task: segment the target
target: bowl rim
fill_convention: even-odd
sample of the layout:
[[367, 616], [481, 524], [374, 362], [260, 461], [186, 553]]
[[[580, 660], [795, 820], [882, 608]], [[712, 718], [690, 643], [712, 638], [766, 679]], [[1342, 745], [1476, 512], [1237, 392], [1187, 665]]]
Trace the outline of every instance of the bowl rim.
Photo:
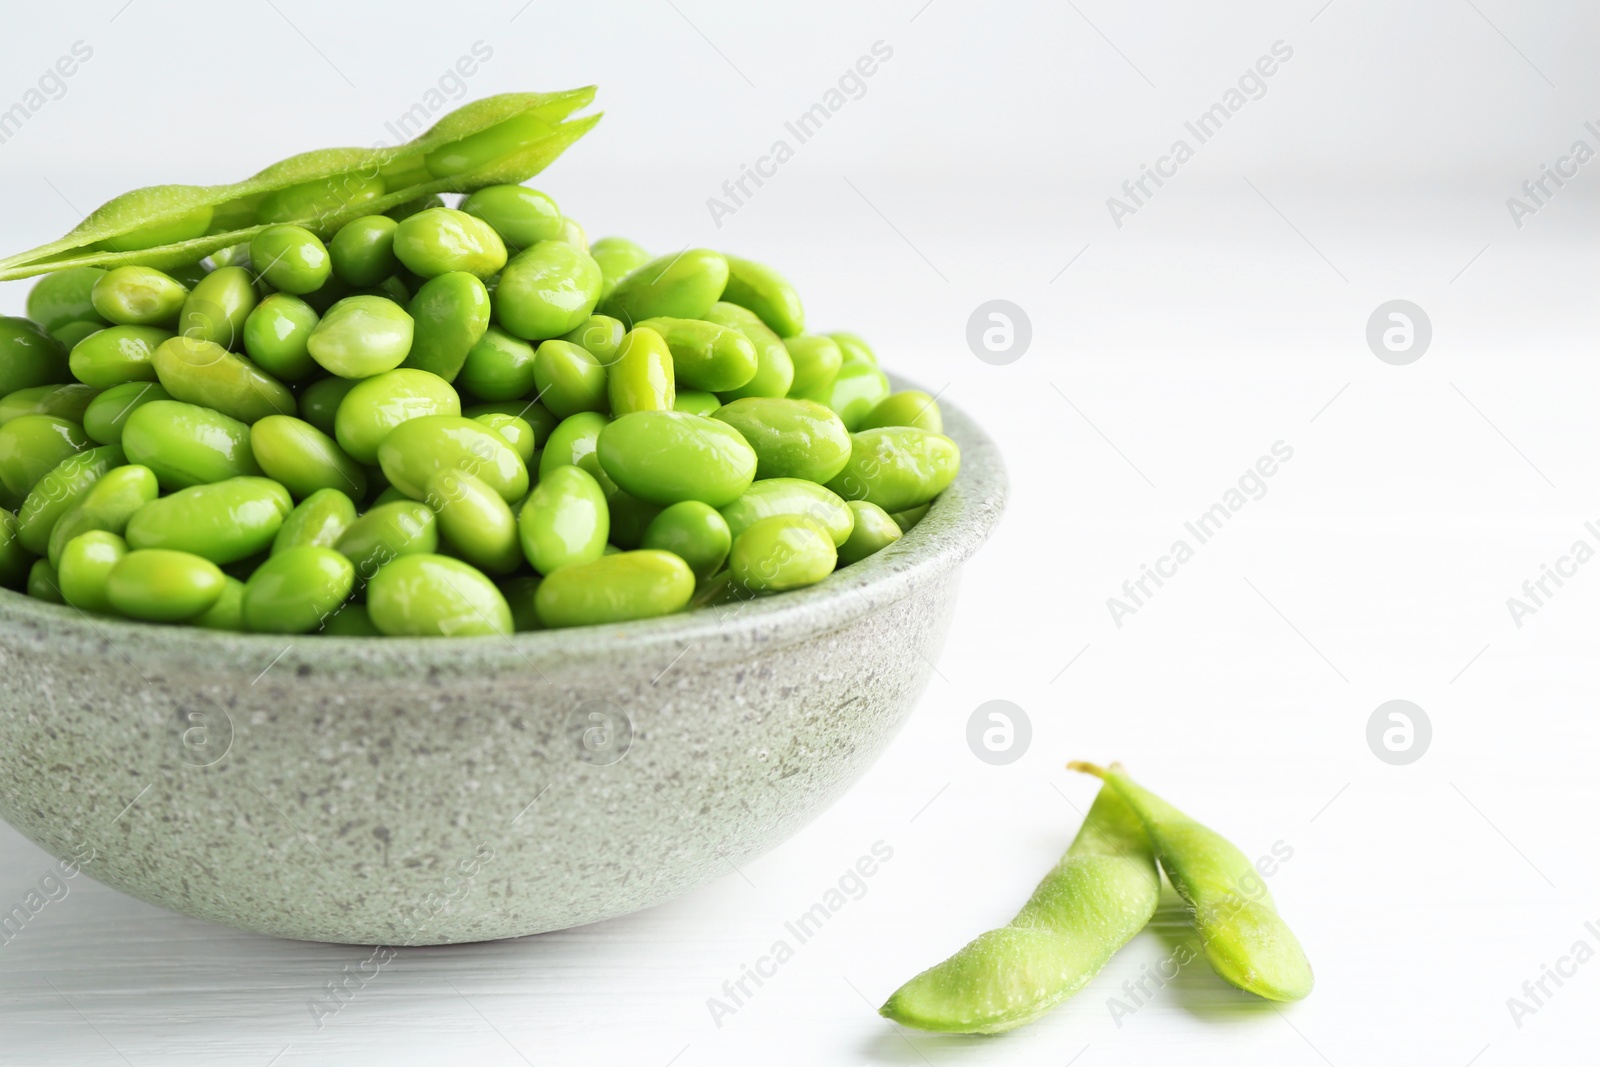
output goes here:
[[[941, 400], [945, 431], [961, 448], [961, 471], [917, 525], [896, 543], [810, 587], [721, 607], [710, 606], [634, 622], [472, 637], [341, 637], [223, 632], [90, 615], [69, 606], [50, 603], [10, 589], [0, 589], [0, 644], [19, 645], [18, 637], [47, 640], [54, 654], [105, 652], [154, 667], [212, 670], [224, 665], [264, 665], [293, 648], [295, 663], [335, 676], [350, 672], [371, 676], [375, 668], [387, 679], [534, 669], [614, 656], [624, 643], [629, 655], [682, 654], [693, 646], [724, 659], [744, 654], [754, 646], [777, 647], [845, 626], [898, 601], [959, 567], [987, 538], [1003, 512], [1009, 482], [997, 446], [969, 415]], [[888, 376], [895, 391], [918, 387], [895, 375]]]

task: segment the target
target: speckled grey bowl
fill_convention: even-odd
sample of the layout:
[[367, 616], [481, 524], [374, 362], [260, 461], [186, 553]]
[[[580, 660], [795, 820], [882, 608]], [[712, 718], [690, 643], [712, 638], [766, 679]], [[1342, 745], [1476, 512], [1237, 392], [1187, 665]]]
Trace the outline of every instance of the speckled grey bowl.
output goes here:
[[801, 592], [624, 626], [472, 639], [350, 639], [232, 635], [104, 620], [0, 590], [0, 816], [55, 855], [92, 857], [83, 871], [119, 890], [182, 913], [275, 936], [361, 944], [438, 944], [509, 937], [569, 927], [631, 912], [683, 893], [779, 843], [816, 815], [866, 769], [909, 714], [939, 654], [955, 602], [959, 566], [984, 541], [1004, 506], [1005, 471], [991, 441], [959, 411], [945, 407], [947, 431], [963, 448], [962, 472], [921, 523], [894, 546]]

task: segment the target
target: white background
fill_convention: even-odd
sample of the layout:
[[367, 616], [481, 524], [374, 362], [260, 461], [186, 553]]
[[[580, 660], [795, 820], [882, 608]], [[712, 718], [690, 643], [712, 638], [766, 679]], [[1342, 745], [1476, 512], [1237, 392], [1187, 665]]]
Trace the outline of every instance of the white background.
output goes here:
[[[303, 148], [372, 142], [478, 40], [494, 50], [462, 96], [599, 83], [606, 120], [536, 183], [597, 236], [621, 232], [660, 252], [707, 243], [771, 261], [802, 289], [813, 327], [858, 329], [888, 365], [977, 416], [1001, 442], [1015, 488], [1004, 525], [967, 570], [959, 616], [922, 704], [887, 754], [839, 804], [782, 847], [679, 902], [606, 924], [513, 942], [405, 952], [320, 1031], [305, 1004], [367, 950], [269, 941], [168, 914], [81, 879], [0, 953], [0, 1062], [33, 1064], [594, 1063], [689, 1067], [718, 1064], [1520, 1064], [1593, 1058], [1600, 961], [1586, 964], [1518, 1027], [1505, 1002], [1597, 927], [1595, 646], [1600, 564], [1590, 564], [1518, 628], [1505, 603], [1599, 520], [1594, 238], [1600, 163], [1591, 163], [1518, 228], [1505, 201], [1600, 122], [1597, 10], [1579, 0], [1237, 3], [731, 3], [195, 4], [11, 5], [0, 41], [0, 109], [80, 39], [94, 56], [0, 151], [0, 249], [53, 239], [97, 203], [136, 184], [231, 181]], [[1082, 993], [1039, 1024], [997, 1040], [900, 1032], [872, 1011], [898, 983], [1009, 916], [1070, 840], [1095, 785], [1061, 769], [1066, 758], [1121, 759], [1148, 784], [1258, 856], [1280, 841], [1294, 852], [1269, 883], [1318, 970], [1314, 995], [1280, 1010], [1232, 991], [1196, 962], [1119, 1026], [1107, 1002], [1183, 935], [1181, 914], [1169, 909]], [[720, 1028], [705, 1005], [878, 839], [895, 851], [866, 890]], [[704, 203], [880, 40], [894, 55], [764, 189], [718, 229]], [[1118, 628], [1105, 603], [1280, 440], [1294, 457], [1156, 596]], [[1105, 203], [1281, 39], [1294, 55], [1165, 188], [1118, 228]], [[1409, 367], [1380, 363], [1363, 339], [1368, 315], [1395, 297], [1416, 301], [1433, 322], [1432, 347]], [[1032, 319], [1033, 345], [1009, 366], [980, 362], [964, 339], [972, 309], [993, 297], [1016, 301]], [[1418, 762], [1391, 767], [1368, 750], [1365, 724], [1379, 703], [1400, 697], [1427, 710], [1434, 739]], [[968, 716], [990, 699], [1014, 700], [1032, 720], [1031, 747], [1010, 766], [980, 763], [964, 741]], [[9, 906], [50, 869], [49, 857], [0, 827], [0, 905]], [[21, 311], [24, 283], [0, 287], [0, 312]]]

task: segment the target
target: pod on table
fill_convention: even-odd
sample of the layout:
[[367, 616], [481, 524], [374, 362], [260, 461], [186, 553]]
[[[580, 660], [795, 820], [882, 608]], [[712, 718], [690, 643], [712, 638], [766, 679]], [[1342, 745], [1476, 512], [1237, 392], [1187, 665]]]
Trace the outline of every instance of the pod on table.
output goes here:
[[538, 618], [549, 628], [624, 622], [670, 614], [685, 608], [694, 592], [695, 579], [687, 563], [673, 553], [644, 549], [601, 556], [594, 561], [560, 568], [545, 577], [534, 596]]
[[535, 389], [535, 351], [532, 345], [491, 325], [468, 354], [456, 380], [463, 390], [485, 401], [508, 401], [523, 397]]
[[512, 257], [501, 274], [493, 299], [497, 321], [510, 333], [525, 340], [538, 341], [562, 336], [583, 325], [594, 311], [599, 299], [601, 283], [600, 268], [586, 252], [559, 239], [537, 242]]
[[53, 565], [59, 566], [60, 553], [72, 538], [92, 530], [99, 530], [122, 535], [131, 516], [145, 504], [159, 496], [159, 487], [153, 472], [148, 468], [134, 463], [110, 468], [93, 483], [71, 508], [60, 515], [49, 532], [46, 554]]
[[624, 276], [651, 260], [651, 254], [637, 243], [623, 237], [609, 236], [591, 242], [588, 252], [602, 270], [602, 298], [608, 296]]
[[711, 306], [721, 298], [729, 277], [728, 261], [719, 253], [705, 249], [691, 249], [659, 257], [629, 272], [612, 290], [600, 310], [631, 325], [650, 318], [665, 317], [688, 319], [704, 319]]
[[437, 514], [423, 502], [402, 500], [375, 505], [346, 528], [335, 544], [336, 549], [350, 559], [360, 580], [370, 580], [377, 570], [392, 560], [405, 555], [435, 553], [439, 545]]
[[777, 335], [785, 338], [797, 336], [804, 331], [804, 311], [798, 294], [790, 283], [774, 270], [759, 263], [729, 255], [725, 257], [728, 265], [728, 278], [720, 299], [743, 307], [753, 312]]
[[332, 430], [341, 448], [359, 463], [370, 464], [377, 462], [378, 446], [391, 431], [407, 421], [429, 415], [459, 416], [461, 412], [459, 395], [450, 383], [435, 374], [423, 370], [401, 367], [354, 383], [338, 404]]
[[730, 391], [747, 385], [756, 373], [759, 363], [755, 344], [737, 329], [703, 320], [658, 317], [641, 321], [635, 328], [650, 328], [662, 337], [671, 352], [675, 383], [696, 389], [714, 392]]
[[275, 293], [260, 302], [246, 319], [243, 331], [243, 346], [247, 355], [265, 372], [284, 382], [300, 382], [320, 369], [309, 352], [309, 340], [320, 320], [315, 310], [300, 297], [287, 293]]
[[503, 575], [515, 571], [524, 561], [519, 541], [518, 521], [511, 508], [496, 490], [482, 480], [464, 471], [443, 470], [429, 482], [425, 502], [436, 512], [440, 534], [455, 554], [486, 573]]
[[30, 289], [26, 302], [26, 317], [51, 334], [72, 323], [86, 322], [101, 327], [109, 324], [95, 309], [93, 303], [93, 287], [108, 272], [98, 267], [74, 267], [43, 275]]
[[116, 446], [101, 446], [67, 456], [37, 481], [26, 497], [18, 513], [19, 534], [23, 545], [36, 554], [45, 555], [53, 528], [62, 517], [80, 504], [96, 483], [113, 468], [122, 464], [125, 458], [122, 449]]
[[483, 282], [471, 273], [457, 271], [443, 274], [428, 280], [411, 299], [407, 309], [414, 321], [412, 346], [401, 366], [431, 372], [447, 382], [453, 381], [459, 373], [469, 353], [483, 337], [490, 324], [492, 309], [490, 296]]
[[21, 389], [44, 385], [61, 384], [72, 380], [66, 347], [34, 322], [21, 318], [0, 316], [0, 397]]
[[594, 355], [580, 345], [560, 339], [547, 339], [538, 345], [533, 366], [534, 384], [542, 403], [558, 418], [564, 418], [582, 411], [609, 411], [608, 370]]
[[163, 549], [130, 550], [112, 569], [106, 580], [106, 598], [116, 613], [132, 618], [158, 622], [180, 622], [192, 619], [211, 608], [224, 591], [225, 575], [215, 563], [193, 553]]
[[229, 349], [241, 346], [244, 323], [259, 301], [259, 295], [248, 270], [236, 266], [228, 266], [212, 271], [189, 292], [180, 309], [177, 327], [179, 333], [194, 342], [207, 341]]
[[627, 333], [627, 327], [618, 319], [604, 315], [592, 315], [581, 324], [561, 337], [561, 339], [581, 346], [597, 359], [602, 365], [607, 367], [615, 361]]
[[378, 462], [392, 486], [414, 499], [423, 499], [432, 478], [443, 470], [466, 471], [487, 483], [508, 502], [520, 501], [528, 492], [529, 476], [526, 465], [506, 440], [491, 429], [463, 416], [432, 415], [411, 419], [392, 430], [378, 446]]
[[380, 296], [356, 295], [339, 300], [322, 316], [307, 340], [308, 351], [316, 363], [332, 374], [345, 378], [365, 378], [397, 368], [406, 358], [413, 342], [413, 320], [404, 308], [392, 300]]
[[76, 382], [66, 384], [40, 386], [19, 390], [0, 398], [0, 426], [22, 415], [47, 415], [82, 424], [89, 406], [100, 392], [96, 387]]
[[152, 363], [163, 388], [175, 399], [203, 406], [248, 424], [270, 415], [296, 413], [296, 399], [290, 390], [245, 358], [228, 351], [219, 344], [180, 335], [162, 342], [152, 354]]
[[895, 426], [905, 426], [914, 427], [934, 433], [943, 433], [942, 414], [935, 398], [921, 390], [904, 390], [892, 393], [873, 407], [854, 429], [861, 430]]
[[11, 420], [0, 428], [0, 484], [19, 500], [26, 498], [40, 480], [66, 458], [91, 447], [89, 439], [78, 424], [61, 418], [45, 415], [25, 415]]
[[929, 502], [946, 488], [959, 472], [960, 454], [955, 442], [942, 435], [907, 427], [890, 427], [853, 433], [851, 459], [826, 485], [843, 498], [868, 500], [893, 513]]
[[388, 636], [455, 636], [506, 635], [514, 631], [510, 609], [498, 588], [480, 571], [459, 560], [435, 554], [413, 554], [400, 557], [382, 566], [367, 585], [367, 605], [372, 621], [379, 631]]
[[474, 192], [461, 202], [460, 210], [489, 224], [508, 246], [515, 249], [527, 248], [543, 240], [561, 239], [563, 233], [562, 216], [554, 200], [543, 192], [520, 185], [496, 185], [485, 187]]
[[1028, 902], [1008, 925], [982, 934], [945, 961], [917, 975], [892, 994], [879, 1013], [905, 1026], [932, 1031], [962, 1033], [1001, 1033], [1033, 1021], [1082, 988], [1153, 916], [1160, 896], [1160, 878], [1150, 843], [1139, 820], [1111, 787], [1101, 788], [1070, 848], [1039, 884]]
[[105, 273], [96, 280], [91, 296], [95, 311], [109, 323], [127, 326], [170, 326], [175, 325], [190, 291], [173, 277], [153, 268], [138, 266], [123, 266]]
[[331, 548], [336, 546], [344, 534], [357, 519], [355, 504], [347, 494], [336, 488], [323, 488], [307, 496], [289, 513], [273, 540], [270, 552], [275, 554], [293, 547], [312, 545]]
[[725, 403], [711, 416], [732, 426], [750, 444], [758, 459], [757, 478], [800, 478], [819, 483], [826, 483], [842, 470], [851, 457], [852, 445], [850, 433], [836, 413], [824, 405], [811, 400], [786, 398], [748, 397]]
[[727, 521], [719, 511], [699, 501], [690, 500], [677, 503], [664, 509], [650, 521], [642, 536], [641, 547], [670, 552], [682, 558], [689, 566], [698, 582], [704, 582], [719, 571], [726, 560], [732, 544], [732, 534]]
[[826, 385], [803, 392], [792, 394], [822, 403], [838, 414], [845, 427], [852, 431], [858, 429], [871, 411], [882, 401], [889, 397], [891, 388], [886, 375], [874, 365], [862, 363], [845, 363]]
[[757, 353], [757, 369], [755, 375], [743, 386], [720, 393], [723, 403], [747, 397], [784, 397], [791, 391], [795, 372], [793, 361], [784, 342], [752, 312], [733, 304], [718, 302], [709, 309], [704, 317], [707, 321], [739, 330], [754, 345]]
[[169, 549], [193, 553], [220, 565], [234, 563], [269, 549], [293, 506], [288, 492], [276, 482], [262, 477], [246, 476], [180, 490], [146, 504], [130, 517], [124, 535], [134, 549]]
[[778, 592], [815, 584], [833, 572], [837, 563], [837, 551], [833, 534], [804, 516], [777, 515], [755, 520], [735, 536], [728, 559], [728, 568], [733, 579], [748, 589], [759, 592]]
[[557, 468], [535, 485], [520, 509], [517, 525], [522, 553], [535, 570], [546, 576], [561, 568], [593, 562], [603, 555], [610, 533], [610, 514], [605, 494], [597, 481], [579, 466], [566, 465]]
[[242, 617], [245, 628], [251, 632], [293, 634], [313, 632], [348, 598], [354, 587], [355, 571], [349, 559], [333, 549], [316, 545], [303, 544], [275, 553], [254, 570], [245, 584], [242, 596]]
[[323, 488], [336, 488], [360, 499], [365, 495], [367, 487], [365, 471], [333, 439], [304, 420], [285, 415], [274, 415], [259, 420], [251, 426], [251, 447], [258, 463], [267, 476], [282, 484], [295, 499], [302, 499]]
[[92, 399], [83, 412], [82, 425], [89, 437], [100, 444], [120, 444], [127, 419], [141, 406], [159, 400], [171, 400], [170, 394], [156, 382], [131, 382], [104, 390]]
[[396, 273], [401, 264], [394, 251], [395, 233], [400, 222], [387, 215], [367, 215], [352, 220], [340, 228], [328, 244], [332, 272], [343, 282], [357, 288], [374, 286]]
[[714, 419], [672, 411], [640, 411], [622, 416], [607, 424], [599, 434], [596, 452], [602, 467], [619, 488], [642, 500], [664, 506], [684, 500], [698, 500], [717, 508], [730, 504], [748, 489], [755, 476], [756, 455], [735, 428]]
[[846, 541], [838, 546], [838, 560], [840, 566], [846, 566], [857, 562], [884, 549], [902, 537], [903, 532], [890, 515], [877, 505], [864, 501], [850, 501], [846, 503], [852, 513], [853, 519], [852, 531]]
[[273, 289], [297, 295], [313, 292], [321, 288], [332, 274], [333, 265], [329, 250], [318, 236], [302, 226], [290, 224], [279, 224], [265, 227], [252, 238], [249, 248], [250, 259], [255, 270]]
[[110, 573], [128, 552], [128, 545], [122, 537], [106, 531], [89, 531], [74, 538], [64, 546], [57, 569], [59, 590], [66, 603], [83, 611], [101, 614], [111, 614], [112, 606], [107, 595], [107, 586]]
[[617, 416], [646, 411], [669, 411], [673, 409], [675, 398], [675, 375], [672, 355], [664, 339], [649, 327], [636, 327], [627, 334], [615, 360], [607, 370], [607, 386], [611, 415]]
[[759, 520], [776, 516], [804, 518], [828, 532], [835, 546], [842, 545], [850, 536], [854, 523], [853, 513], [844, 500], [823, 486], [807, 480], [794, 478], [774, 478], [754, 481], [739, 498], [719, 509], [735, 540], [750, 526]]
[[440, 207], [421, 211], [399, 222], [392, 239], [393, 253], [405, 267], [420, 277], [429, 278], [455, 271], [467, 272], [481, 279], [498, 273], [507, 264], [507, 248], [493, 227], [480, 218], [456, 209]]
[[1184, 814], [1130, 779], [1117, 764], [1104, 768], [1076, 761], [1067, 767], [1100, 777], [1137, 816], [1169, 881], [1188, 905], [1204, 954], [1215, 972], [1234, 986], [1273, 1001], [1293, 1001], [1308, 996], [1314, 983], [1311, 967], [1297, 938], [1279, 915], [1267, 887], [1250, 859], [1228, 840]]

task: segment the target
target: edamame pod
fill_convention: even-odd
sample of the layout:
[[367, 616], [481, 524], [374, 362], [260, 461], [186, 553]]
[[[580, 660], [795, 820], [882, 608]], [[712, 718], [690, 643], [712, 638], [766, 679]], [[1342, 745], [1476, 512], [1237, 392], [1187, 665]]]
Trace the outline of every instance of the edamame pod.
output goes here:
[[729, 277], [728, 261], [719, 253], [704, 249], [690, 249], [682, 252], [660, 257], [633, 270], [618, 283], [607, 298], [601, 311], [630, 324], [657, 317], [704, 319], [711, 306], [721, 298]]
[[242, 617], [246, 630], [259, 633], [301, 634], [313, 631], [348, 598], [354, 586], [355, 572], [351, 562], [344, 556], [330, 548], [307, 544], [296, 546], [274, 554], [258, 566], [246, 581], [242, 596]]
[[798, 294], [790, 283], [775, 271], [761, 264], [730, 255], [726, 257], [728, 265], [728, 280], [720, 299], [746, 308], [754, 313], [780, 337], [787, 338], [802, 334], [804, 327], [804, 311]]
[[646, 549], [605, 555], [591, 562], [563, 567], [546, 576], [534, 596], [538, 617], [548, 628], [618, 623], [670, 614], [685, 607], [694, 591], [694, 578], [687, 563], [672, 553]]
[[757, 478], [801, 478], [824, 485], [844, 468], [852, 452], [852, 438], [839, 416], [826, 406], [810, 400], [785, 398], [747, 397], [724, 404], [711, 416], [734, 427], [751, 446], [758, 458]]
[[128, 521], [124, 537], [134, 549], [167, 549], [192, 553], [220, 565], [234, 563], [268, 549], [293, 506], [288, 492], [278, 483], [266, 478], [247, 476], [181, 490], [143, 505]]
[[490, 324], [491, 300], [484, 283], [474, 275], [464, 272], [449, 272], [428, 280], [410, 301], [408, 310], [414, 321], [413, 341], [402, 367], [428, 371], [450, 383], [458, 375], [470, 351], [483, 337]]
[[893, 427], [853, 433], [851, 459], [826, 486], [845, 499], [865, 499], [893, 513], [929, 502], [949, 485], [959, 471], [960, 459], [959, 447], [947, 437], [915, 428]]
[[383, 566], [368, 584], [367, 603], [372, 622], [386, 636], [452, 636], [505, 635], [514, 631], [511, 613], [503, 595], [485, 575], [466, 563], [440, 555], [419, 554], [403, 556]]
[[734, 428], [718, 420], [672, 411], [642, 411], [624, 415], [607, 424], [598, 435], [597, 454], [602, 468], [621, 489], [642, 500], [665, 506], [684, 500], [698, 500], [717, 508], [732, 503], [752, 484], [756, 467], [756, 454]]
[[610, 532], [609, 507], [599, 483], [579, 466], [568, 465], [556, 468], [533, 488], [520, 510], [518, 531], [523, 554], [536, 571], [547, 576], [560, 568], [592, 562], [603, 555]]

